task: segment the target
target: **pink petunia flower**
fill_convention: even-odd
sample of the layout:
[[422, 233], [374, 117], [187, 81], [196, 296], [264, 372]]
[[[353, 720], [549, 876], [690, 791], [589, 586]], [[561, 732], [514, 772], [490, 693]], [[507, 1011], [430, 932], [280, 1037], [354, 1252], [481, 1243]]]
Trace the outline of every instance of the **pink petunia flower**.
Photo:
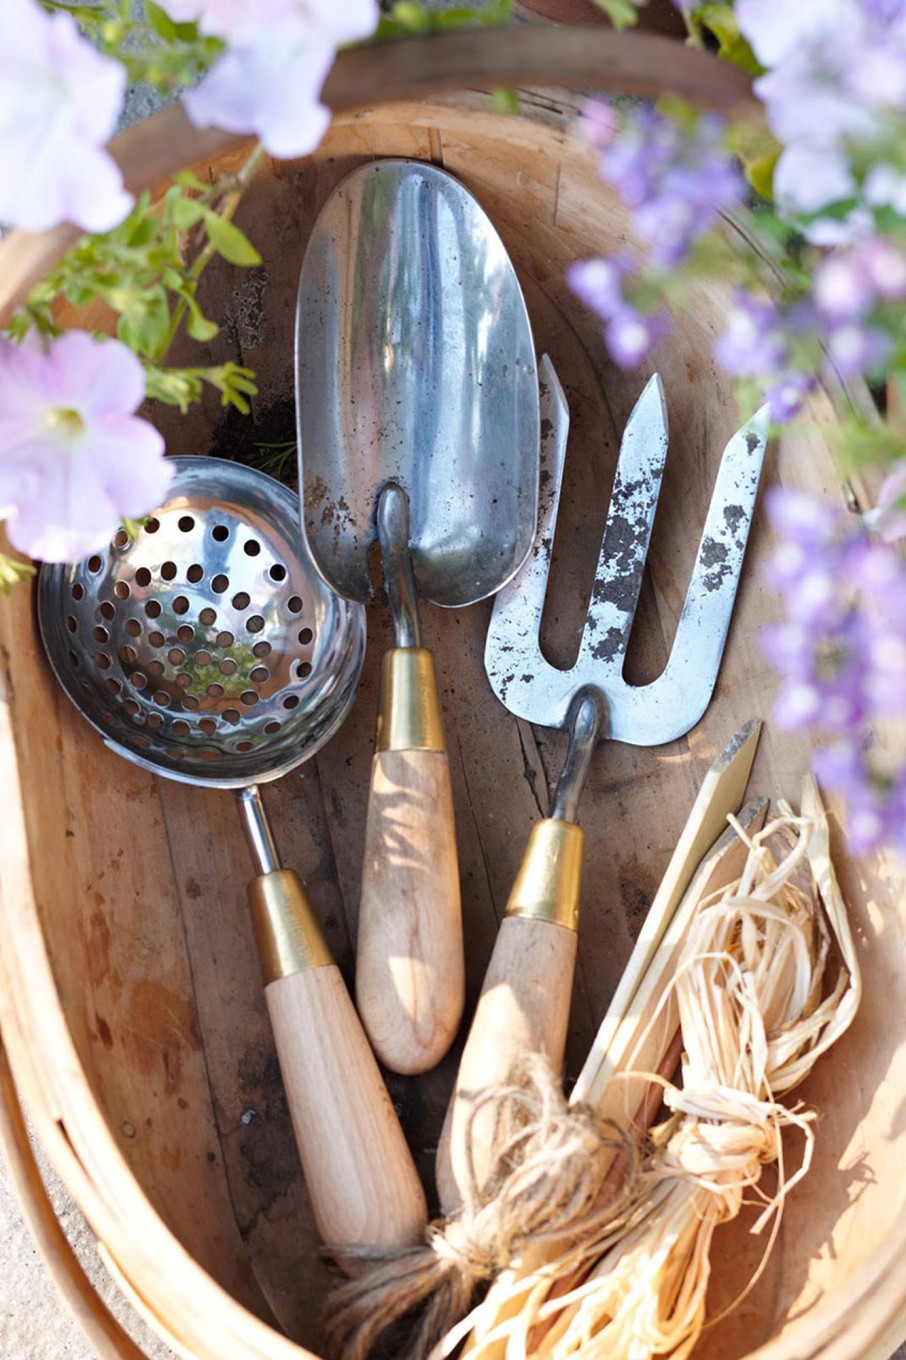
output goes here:
[[164, 441], [156, 428], [134, 414], [144, 397], [144, 376], [140, 362], [126, 346], [114, 339], [96, 339], [84, 332], [70, 331], [52, 342], [46, 352], [0, 340], [0, 514], [13, 547], [30, 556], [49, 561], [74, 561], [103, 547], [116, 532], [123, 517], [140, 517], [161, 504], [172, 471], [164, 456]]
[[67, 13], [46, 14], [36, 0], [4, 0], [0, 8], [0, 222], [30, 231], [44, 230], [67, 220], [90, 232], [107, 231], [125, 217], [134, 201], [124, 188], [120, 171], [104, 146], [114, 132], [122, 104], [126, 80], [125, 67], [97, 52]]

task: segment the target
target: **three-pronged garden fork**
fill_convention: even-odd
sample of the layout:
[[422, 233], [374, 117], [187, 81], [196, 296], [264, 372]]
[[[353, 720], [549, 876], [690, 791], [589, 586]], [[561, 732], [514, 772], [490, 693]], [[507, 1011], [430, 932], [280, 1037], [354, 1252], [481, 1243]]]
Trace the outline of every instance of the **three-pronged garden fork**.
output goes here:
[[[438, 1154], [438, 1181], [443, 1207], [450, 1213], [461, 1203], [466, 1165], [465, 1133], [476, 1096], [505, 1082], [522, 1054], [544, 1052], [556, 1071], [562, 1065], [574, 971], [584, 836], [575, 819], [592, 752], [602, 737], [642, 746], [662, 745], [684, 735], [705, 712], [713, 691], [727, 635], [757, 493], [768, 430], [768, 410], [763, 408], [731, 438], [724, 452], [671, 652], [662, 673], [651, 683], [634, 687], [623, 678], [623, 665], [639, 594], [666, 458], [668, 438], [664, 391], [658, 375], [649, 381], [633, 409], [623, 435], [590, 604], [577, 660], [568, 671], [555, 667], [541, 654], [539, 634], [553, 546], [568, 427], [567, 403], [551, 364], [545, 359], [539, 371], [542, 387], [542, 503], [534, 549], [520, 573], [496, 597], [486, 644], [485, 668], [494, 692], [513, 714], [533, 724], [569, 730], [569, 746], [549, 816], [534, 826], [508, 903], [465, 1049]], [[479, 1185], [482, 1181], [480, 1119], [472, 1119], [469, 1147]]]

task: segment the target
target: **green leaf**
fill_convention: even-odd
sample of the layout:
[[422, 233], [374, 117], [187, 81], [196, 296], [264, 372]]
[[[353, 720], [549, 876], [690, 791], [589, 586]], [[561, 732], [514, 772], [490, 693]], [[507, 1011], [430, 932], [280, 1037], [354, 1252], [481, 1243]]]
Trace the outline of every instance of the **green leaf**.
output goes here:
[[160, 400], [166, 404], [178, 406], [184, 415], [189, 406], [201, 398], [203, 384], [196, 372], [189, 370], [166, 370], [150, 366], [145, 369], [145, 391], [148, 398]]
[[492, 108], [495, 113], [502, 114], [518, 113], [520, 107], [519, 98], [517, 92], [510, 88], [497, 87], [492, 91]]
[[742, 121], [731, 125], [726, 139], [728, 149], [740, 159], [747, 178], [753, 189], [763, 198], [769, 201], [773, 198], [773, 172], [782, 148], [766, 127], [760, 124]]
[[205, 317], [193, 298], [188, 304], [188, 318], [186, 324], [187, 331], [192, 338], [201, 342], [207, 342], [213, 339], [218, 333], [218, 328], [216, 324]]
[[117, 336], [138, 355], [153, 355], [166, 341], [170, 324], [170, 313], [166, 291], [162, 286], [129, 293], [117, 326]]
[[174, 42], [178, 36], [178, 30], [176, 24], [167, 13], [151, 0], [146, 0], [145, 13], [150, 29], [166, 42]]
[[738, 66], [751, 74], [760, 74], [762, 69], [747, 41], [742, 35], [731, 3], [706, 3], [696, 7], [695, 18], [705, 25], [718, 41], [718, 54], [721, 58]]
[[185, 232], [189, 230], [205, 217], [206, 210], [203, 205], [193, 199], [182, 197], [177, 198], [175, 194], [173, 199], [168, 202], [168, 208], [170, 217], [179, 232]]
[[646, 0], [594, 0], [598, 7], [606, 13], [616, 29], [620, 30], [636, 24], [638, 17], [638, 10]]
[[175, 184], [187, 189], [200, 193], [207, 193], [211, 188], [210, 184], [206, 184], [201, 180], [190, 170], [180, 170], [174, 177]]
[[261, 263], [261, 256], [242, 231], [232, 223], [221, 217], [210, 209], [204, 209], [204, 217], [206, 229], [210, 241], [220, 255], [231, 263], [243, 266], [254, 266]]
[[19, 561], [5, 554], [0, 553], [0, 591], [7, 596], [12, 586], [26, 580], [35, 574], [35, 567], [30, 563]]
[[773, 180], [774, 172], [779, 155], [779, 150], [774, 150], [747, 160], [742, 161], [746, 176], [753, 189], [764, 198], [769, 200], [773, 199]]

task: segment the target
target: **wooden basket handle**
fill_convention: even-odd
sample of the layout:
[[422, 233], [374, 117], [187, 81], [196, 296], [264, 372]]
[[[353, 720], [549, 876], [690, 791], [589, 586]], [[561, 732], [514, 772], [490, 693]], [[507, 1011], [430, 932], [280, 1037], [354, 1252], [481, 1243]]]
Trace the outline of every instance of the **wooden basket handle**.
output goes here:
[[24, 1219], [50, 1277], [100, 1360], [146, 1360], [146, 1356], [111, 1313], [98, 1294], [61, 1227], [34, 1155], [4, 1045], [0, 1035], [0, 1149], [15, 1188]]
[[[605, 29], [527, 24], [394, 40], [340, 52], [326, 82], [322, 99], [336, 113], [401, 99], [421, 99], [455, 91], [527, 86], [581, 90], [607, 90], [650, 98], [669, 93], [715, 111], [761, 117], [761, 107], [753, 95], [751, 78], [737, 67], [671, 39], [641, 32], [615, 32]], [[171, 104], [119, 135], [110, 146], [131, 193], [158, 187], [179, 170], [236, 151], [251, 140], [215, 130], [199, 130], [190, 123], [180, 103]], [[29, 293], [80, 236], [78, 228], [65, 223], [43, 233], [12, 232], [0, 245], [0, 325], [4, 324]]]

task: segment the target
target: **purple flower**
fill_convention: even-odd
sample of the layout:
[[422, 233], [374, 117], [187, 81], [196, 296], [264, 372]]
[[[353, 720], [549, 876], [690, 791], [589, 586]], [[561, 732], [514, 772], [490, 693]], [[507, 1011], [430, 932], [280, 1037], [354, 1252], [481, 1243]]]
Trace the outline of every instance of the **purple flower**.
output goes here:
[[134, 414], [144, 397], [144, 374], [138, 358], [118, 340], [94, 338], [84, 332], [70, 331], [52, 342], [46, 352], [0, 340], [0, 519], [5, 519], [12, 546], [31, 556], [49, 561], [74, 561], [102, 547], [117, 530], [122, 518], [145, 515], [162, 501], [172, 472], [165, 459], [163, 438], [149, 423]]
[[[742, 33], [767, 71], [754, 85], [765, 106], [769, 123], [783, 148], [774, 173], [774, 196], [782, 212], [792, 216], [818, 214], [825, 206], [843, 204], [858, 192], [850, 160], [850, 144], [883, 135], [887, 115], [906, 111], [906, 12], [895, 0], [798, 0], [792, 6], [784, 0], [736, 0], [735, 13]], [[858, 208], [849, 215], [820, 218], [805, 227], [810, 239], [826, 242], [850, 240], [865, 231], [871, 218]]]
[[0, 221], [30, 231], [40, 231], [67, 220], [90, 232], [106, 231], [124, 219], [132, 204], [115, 161], [104, 148], [116, 128], [127, 80], [123, 65], [98, 53], [89, 41], [82, 37], [72, 17], [64, 13], [47, 14], [35, 0], [3, 0], [0, 16]]
[[566, 271], [566, 281], [579, 298], [605, 321], [604, 338], [611, 357], [623, 369], [633, 369], [647, 359], [668, 329], [669, 322], [665, 313], [645, 313], [626, 299], [623, 289], [623, 281], [631, 272], [635, 261], [630, 253], [625, 251], [611, 258], [600, 257], [571, 264]]
[[890, 543], [906, 536], [906, 457], [894, 463], [892, 469], [884, 481], [879, 491], [875, 507], [866, 513], [863, 518], [868, 528], [885, 542]]
[[784, 424], [793, 418], [800, 410], [805, 398], [817, 385], [817, 379], [814, 375], [796, 372], [779, 375], [767, 388], [765, 394], [765, 401], [770, 406], [771, 420], [778, 424]]
[[770, 375], [782, 370], [789, 358], [789, 348], [781, 327], [776, 309], [769, 302], [738, 291], [734, 297], [726, 328], [714, 344], [714, 356], [720, 366], [731, 376], [742, 377]]
[[282, 159], [308, 154], [317, 144], [326, 130], [331, 113], [320, 101], [320, 92], [340, 43], [370, 36], [380, 18], [377, 0], [345, 0], [340, 4], [319, 0], [261, 0], [253, 6], [245, 0], [163, 0], [163, 6], [176, 20], [196, 19], [202, 32], [223, 39], [228, 46], [200, 85], [186, 94], [183, 101], [190, 118], [199, 127], [215, 126], [236, 133], [254, 133], [271, 154]]
[[581, 130], [595, 148], [602, 150], [611, 143], [619, 128], [619, 119], [615, 110], [601, 99], [591, 99], [586, 102], [579, 114]]
[[818, 749], [813, 758], [814, 773], [826, 787], [843, 795], [847, 806], [847, 830], [852, 849], [857, 853], [867, 853], [887, 843], [906, 859], [906, 772], [879, 770], [871, 760], [871, 743], [855, 739], [842, 739]]
[[623, 280], [632, 267], [632, 260], [627, 252], [613, 257], [598, 257], [584, 261], [576, 261], [569, 265], [565, 272], [566, 281], [574, 293], [592, 310], [606, 318], [611, 316], [625, 305], [622, 289]]
[[781, 680], [773, 716], [779, 727], [810, 732], [820, 742], [814, 768], [824, 783], [846, 795], [851, 834], [856, 849], [872, 848], [886, 839], [906, 846], [906, 823], [895, 821], [906, 809], [906, 759], [896, 768], [882, 768], [872, 755], [873, 725], [882, 719], [906, 717], [906, 563], [889, 545], [868, 536], [860, 523], [805, 493], [774, 487], [767, 501], [768, 514], [780, 540], [767, 579], [783, 600], [785, 618], [762, 631], [759, 641]]
[[829, 353], [840, 375], [844, 378], [856, 376], [878, 366], [890, 354], [894, 342], [888, 333], [876, 327], [848, 322], [829, 328], [826, 341]]
[[716, 116], [702, 115], [691, 129], [648, 107], [637, 109], [625, 116], [618, 131], [613, 131], [614, 114], [610, 107], [590, 104], [585, 112], [585, 125], [591, 139], [600, 151], [599, 175], [616, 189], [624, 203], [633, 211], [633, 228], [655, 265], [668, 269], [685, 258], [697, 240], [714, 226], [720, 212], [741, 202], [745, 188], [739, 168], [721, 144], [726, 126]]
[[605, 338], [610, 354], [620, 368], [630, 370], [640, 365], [650, 356], [667, 330], [668, 322], [664, 314], [647, 315], [633, 307], [626, 305], [611, 316], [605, 328]]
[[873, 236], [854, 244], [851, 248], [834, 252], [819, 263], [815, 271], [813, 298], [818, 312], [830, 322], [853, 321], [867, 316], [880, 301], [897, 301], [906, 296], [906, 257], [894, 243], [883, 237]]

